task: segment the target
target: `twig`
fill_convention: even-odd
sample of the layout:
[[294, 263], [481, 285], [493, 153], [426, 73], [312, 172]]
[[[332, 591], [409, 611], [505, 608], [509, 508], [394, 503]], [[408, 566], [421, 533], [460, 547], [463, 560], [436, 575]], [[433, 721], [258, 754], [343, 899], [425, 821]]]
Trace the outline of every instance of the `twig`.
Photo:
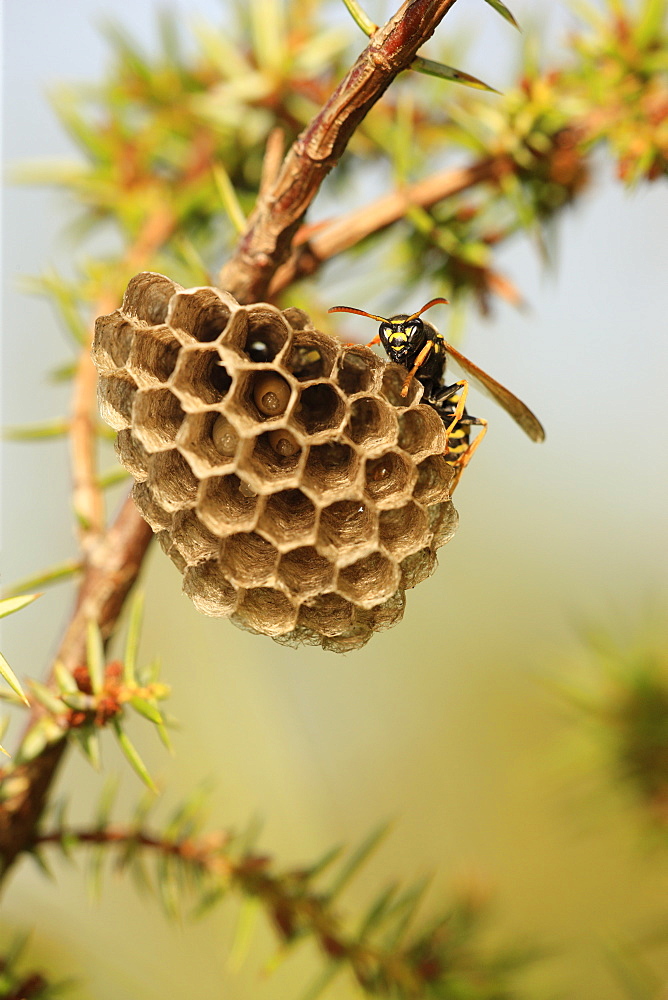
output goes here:
[[[86, 625], [88, 620], [96, 620], [105, 638], [113, 631], [127, 596], [137, 577], [153, 532], [140, 515], [129, 496], [115, 522], [91, 551], [87, 567], [79, 592], [75, 611], [54, 660], [62, 662], [70, 671], [85, 660]], [[0, 852], [3, 875], [30, 843], [47, 799], [48, 793], [67, 744], [64, 738], [58, 742], [49, 744], [41, 754], [25, 763], [7, 766], [2, 773], [5, 798], [0, 809]]]
[[173, 840], [133, 828], [125, 829], [71, 829], [67, 828], [37, 834], [33, 840], [31, 847], [52, 844], [56, 845], [67, 839], [85, 845], [97, 845], [122, 846], [133, 843], [160, 853], [174, 856], [207, 870], [214, 870], [220, 875], [231, 874], [233, 870], [233, 863], [226, 859], [220, 859], [220, 847], [228, 841], [227, 837], [215, 838], [216, 842], [209, 836], [200, 843], [190, 838]]
[[95, 399], [97, 375], [88, 350], [84, 349], [80, 355], [75, 376], [70, 434], [71, 459], [73, 480], [72, 495], [74, 509], [79, 527], [79, 539], [81, 550], [85, 553], [89, 552], [104, 529], [104, 498], [97, 482], [97, 472], [95, 426]]
[[277, 269], [288, 257], [294, 235], [325, 177], [338, 161], [358, 125], [400, 72], [409, 67], [418, 50], [430, 37], [455, 0], [405, 0], [401, 8], [387, 24], [379, 29], [334, 93], [288, 151], [275, 184], [258, 201], [235, 253], [221, 270], [218, 282], [244, 304], [266, 297], [269, 285]]
[[513, 165], [504, 153], [501, 157], [487, 158], [467, 167], [441, 171], [411, 185], [385, 195], [366, 205], [320, 226], [314, 236], [300, 245], [300, 231], [296, 234], [294, 242], [297, 246], [291, 257], [276, 271], [269, 288], [269, 297], [273, 298], [295, 281], [314, 273], [322, 263], [399, 220], [413, 207], [428, 207], [446, 198], [482, 183], [496, 180]]
[[283, 943], [288, 944], [309, 931], [330, 959], [347, 962], [360, 984], [374, 993], [377, 982], [410, 989], [410, 995], [416, 995], [429, 984], [440, 981], [449, 971], [438, 959], [438, 938], [427, 933], [422, 940], [422, 948], [385, 948], [376, 946], [368, 940], [344, 932], [338, 912], [334, 909], [333, 896], [315, 890], [310, 881], [308, 869], [276, 873], [271, 870], [269, 857], [250, 852], [237, 859], [224, 853], [229, 837], [224, 833], [194, 838], [175, 839], [162, 837], [144, 830], [128, 828], [77, 829], [64, 828], [36, 835], [30, 846], [57, 845], [64, 841], [94, 846], [127, 847], [136, 846], [182, 862], [219, 883], [222, 889], [238, 887], [244, 895], [260, 899], [271, 917], [276, 932]]

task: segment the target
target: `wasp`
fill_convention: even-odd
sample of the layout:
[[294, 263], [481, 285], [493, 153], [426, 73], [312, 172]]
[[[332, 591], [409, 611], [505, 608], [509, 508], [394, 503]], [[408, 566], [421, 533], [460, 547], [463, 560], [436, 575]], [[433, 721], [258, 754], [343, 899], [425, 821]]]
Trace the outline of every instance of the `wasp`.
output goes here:
[[[447, 462], [457, 470], [453, 488], [487, 432], [488, 420], [472, 416], [467, 411], [466, 406], [469, 384], [465, 378], [448, 385], [444, 384], [448, 354], [480, 388], [497, 401], [534, 442], [544, 441], [545, 433], [543, 427], [528, 407], [511, 392], [454, 348], [432, 324], [420, 318], [423, 313], [435, 305], [449, 303], [445, 298], [434, 298], [412, 315], [398, 314], [389, 318], [374, 315], [362, 310], [345, 306], [331, 307], [328, 312], [347, 312], [371, 318], [380, 323], [378, 334], [367, 346], [381, 344], [390, 360], [404, 366], [408, 371], [399, 394], [406, 398], [411, 381], [416, 378], [424, 388], [422, 401], [436, 410], [445, 425], [447, 445], [444, 455]], [[471, 429], [475, 426], [481, 427], [479, 432], [471, 441]]]

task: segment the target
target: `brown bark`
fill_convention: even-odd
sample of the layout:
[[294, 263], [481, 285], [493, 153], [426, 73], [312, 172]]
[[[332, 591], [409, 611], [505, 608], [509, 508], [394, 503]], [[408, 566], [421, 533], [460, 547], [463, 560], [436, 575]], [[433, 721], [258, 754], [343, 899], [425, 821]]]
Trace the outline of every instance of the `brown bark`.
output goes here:
[[[96, 620], [105, 638], [113, 631], [129, 592], [136, 579], [153, 533], [136, 509], [132, 500], [128, 497], [114, 524], [93, 550], [79, 592], [76, 606], [55, 658], [71, 670], [85, 661], [86, 625], [89, 620]], [[25, 763], [9, 764], [3, 771], [3, 791], [6, 797], [0, 808], [0, 875], [5, 874], [19, 854], [29, 846], [48, 798], [48, 794], [67, 745], [64, 732], [62, 739], [47, 746], [43, 752]]]
[[235, 252], [220, 272], [219, 284], [243, 303], [258, 301], [267, 296], [269, 285], [277, 269], [289, 256], [294, 235], [325, 177], [339, 160], [358, 125], [400, 72], [409, 68], [419, 49], [430, 37], [455, 0], [406, 0], [397, 14], [373, 35], [371, 41], [321, 110], [293, 144], [287, 154], [275, 183], [260, 196]]

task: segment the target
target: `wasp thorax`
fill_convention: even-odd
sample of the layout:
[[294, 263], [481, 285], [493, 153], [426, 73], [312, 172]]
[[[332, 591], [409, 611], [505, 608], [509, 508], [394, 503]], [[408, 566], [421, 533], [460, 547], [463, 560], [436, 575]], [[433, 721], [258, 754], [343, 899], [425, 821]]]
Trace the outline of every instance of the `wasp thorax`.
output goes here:
[[136, 480], [134, 495], [137, 506], [184, 577], [184, 590], [203, 614], [230, 618], [237, 625], [290, 644], [309, 642], [340, 652], [360, 647], [378, 630], [396, 624], [404, 612], [405, 592], [434, 570], [436, 549], [453, 534], [457, 516], [448, 493], [453, 473], [442, 458], [444, 429], [432, 410], [399, 393], [407, 372], [363, 347], [350, 348], [314, 328], [307, 314], [297, 309], [280, 310], [269, 304], [241, 306], [228, 293], [212, 288], [183, 289], [162, 275], [143, 273], [131, 280], [120, 310], [97, 321], [93, 355], [100, 377], [100, 402], [103, 416], [118, 432], [118, 456]]

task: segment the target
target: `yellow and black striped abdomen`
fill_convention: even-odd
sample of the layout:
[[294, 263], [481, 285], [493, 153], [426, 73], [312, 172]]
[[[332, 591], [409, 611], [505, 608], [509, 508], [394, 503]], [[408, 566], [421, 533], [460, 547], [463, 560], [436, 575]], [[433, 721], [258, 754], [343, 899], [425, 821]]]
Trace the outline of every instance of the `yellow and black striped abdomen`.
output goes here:
[[461, 392], [442, 402], [432, 402], [428, 400], [423, 401], [432, 406], [438, 413], [447, 429], [451, 426], [448, 436], [447, 450], [444, 454], [446, 462], [453, 465], [457, 465], [462, 456], [469, 450], [471, 437], [471, 427], [484, 425], [484, 421], [469, 414], [465, 407], [459, 420], [451, 427], [459, 401], [461, 397]]

